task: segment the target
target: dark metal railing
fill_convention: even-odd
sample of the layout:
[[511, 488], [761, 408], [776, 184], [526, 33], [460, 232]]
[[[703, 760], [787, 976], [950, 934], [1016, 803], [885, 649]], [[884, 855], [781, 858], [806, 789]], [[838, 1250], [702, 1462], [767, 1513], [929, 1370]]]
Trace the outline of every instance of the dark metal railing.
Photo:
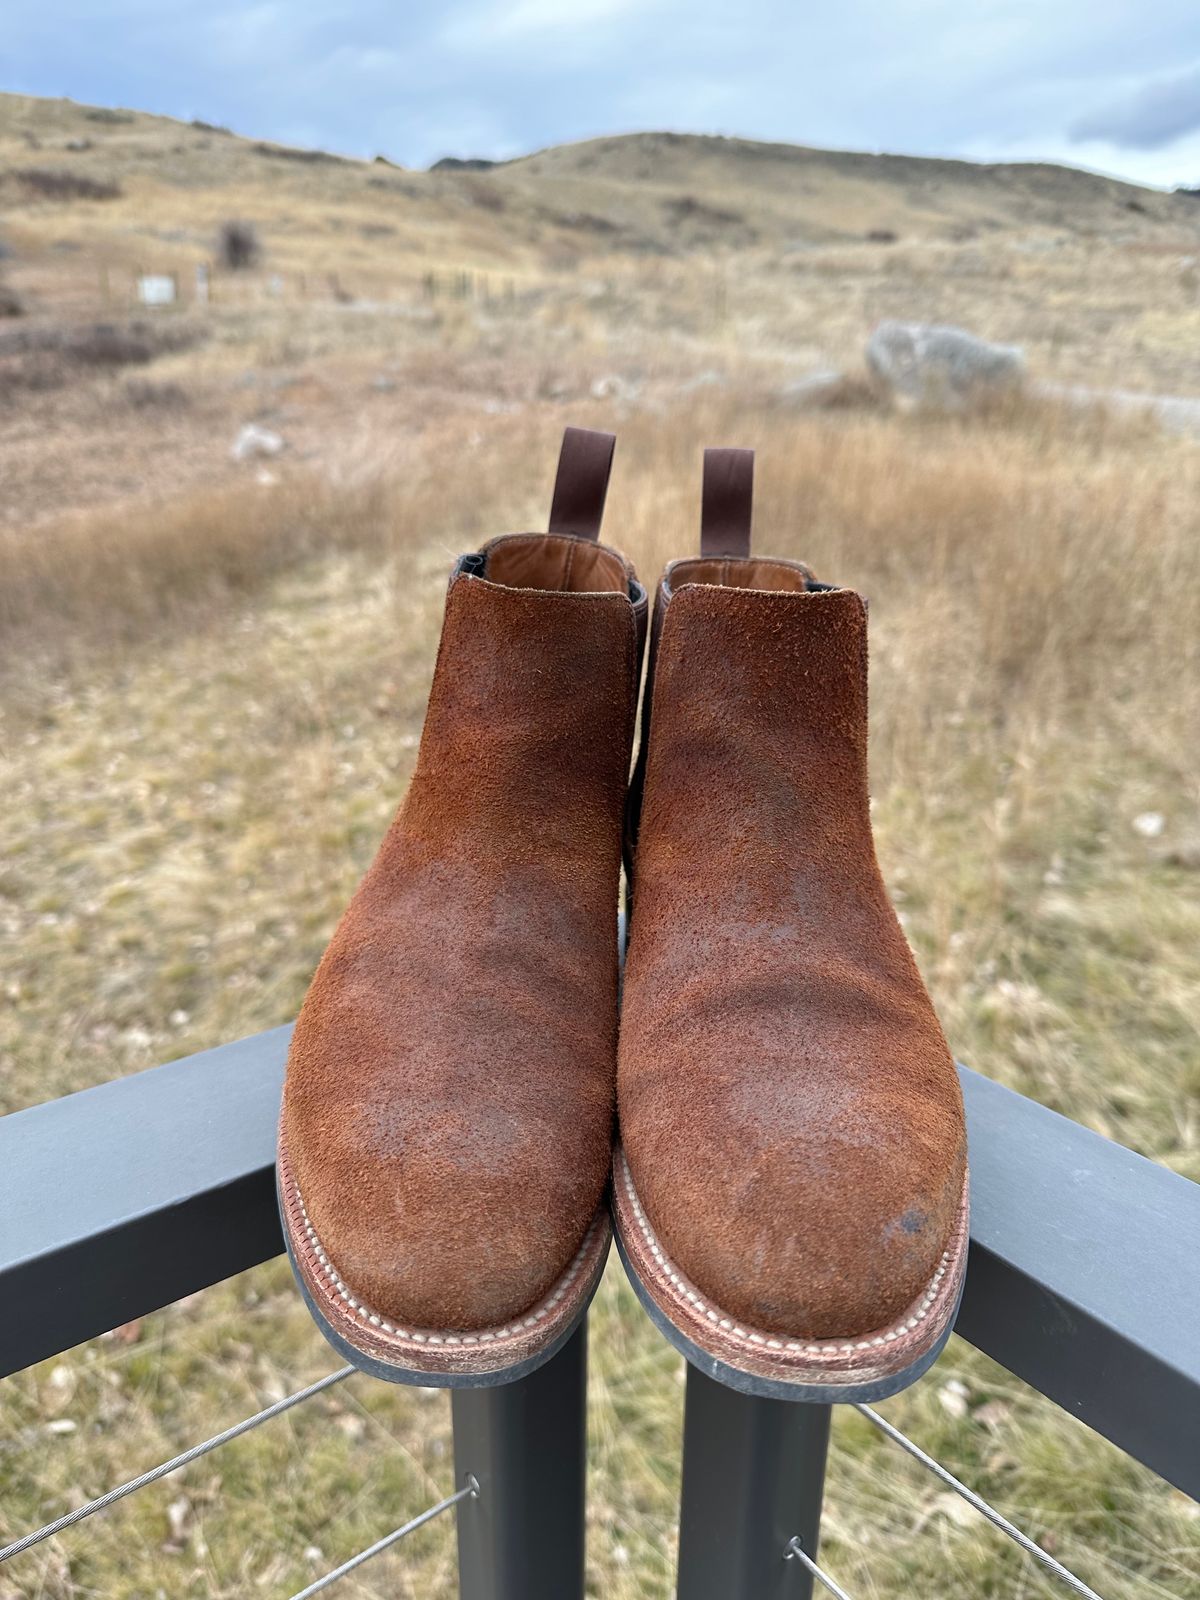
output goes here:
[[[967, 1069], [960, 1069], [968, 1113], [972, 1171], [971, 1256], [958, 1333], [1186, 1493], [1200, 1497], [1200, 1187]], [[0, 1119], [0, 1375], [11, 1373], [272, 1257], [283, 1249], [274, 1194], [274, 1141], [289, 1029], [284, 1027]], [[583, 1328], [550, 1364], [515, 1385], [452, 1393], [457, 1490], [301, 1592], [311, 1595], [435, 1516], [456, 1510], [463, 1600], [568, 1600], [583, 1594], [586, 1332]], [[681, 1600], [806, 1600], [817, 1585], [836, 1595], [843, 1592], [819, 1564], [818, 1542], [830, 1409], [738, 1395], [689, 1368], [685, 1419], [678, 1592]], [[349, 1375], [343, 1370], [0, 1549], [0, 1564]], [[1094, 1593], [869, 1408], [859, 1408], [1079, 1595]]]

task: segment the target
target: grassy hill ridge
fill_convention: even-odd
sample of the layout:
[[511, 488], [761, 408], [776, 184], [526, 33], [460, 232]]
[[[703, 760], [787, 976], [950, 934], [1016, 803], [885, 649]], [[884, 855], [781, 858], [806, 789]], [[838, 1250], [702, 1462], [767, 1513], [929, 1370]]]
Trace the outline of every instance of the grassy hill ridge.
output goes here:
[[[55, 248], [54, 228], [68, 209], [85, 210], [89, 235], [109, 220], [107, 251], [117, 260], [152, 249], [158, 257], [207, 251], [212, 218], [232, 205], [251, 210], [279, 237], [282, 264], [294, 266], [302, 255], [287, 238], [300, 230], [309, 239], [356, 233], [353, 253], [403, 262], [411, 258], [497, 262], [513, 268], [615, 252], [666, 257], [745, 254], [777, 257], [829, 242], [962, 241], [1012, 236], [1153, 239], [1167, 232], [1200, 240], [1200, 206], [1192, 199], [1053, 164], [982, 164], [896, 155], [845, 152], [660, 131], [610, 137], [555, 147], [481, 169], [466, 165], [413, 172], [382, 159], [362, 160], [236, 135], [206, 123], [13, 95], [0, 95], [0, 193], [14, 245], [37, 253]], [[60, 174], [63, 191], [49, 195], [30, 174]], [[106, 204], [87, 184], [118, 189]]]

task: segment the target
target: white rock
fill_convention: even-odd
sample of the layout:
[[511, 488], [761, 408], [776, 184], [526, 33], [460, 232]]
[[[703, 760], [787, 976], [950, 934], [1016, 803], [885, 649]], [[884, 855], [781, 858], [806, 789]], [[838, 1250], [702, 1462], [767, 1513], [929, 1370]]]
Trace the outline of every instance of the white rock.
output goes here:
[[1134, 830], [1143, 837], [1150, 839], [1161, 837], [1165, 827], [1165, 818], [1160, 812], [1143, 812], [1134, 817], [1132, 824]]
[[590, 387], [591, 398], [600, 399], [610, 398], [622, 401], [630, 401], [636, 398], [641, 388], [640, 383], [630, 380], [619, 374], [613, 373], [595, 379]]
[[190, 1500], [184, 1494], [167, 1505], [167, 1516], [171, 1539], [177, 1543], [183, 1543], [186, 1539], [192, 1522], [193, 1510]]
[[960, 1419], [966, 1416], [968, 1411], [969, 1391], [966, 1385], [959, 1379], [951, 1379], [938, 1390], [938, 1399], [944, 1410], [955, 1419]]
[[872, 376], [897, 405], [954, 411], [966, 409], [973, 403], [1017, 390], [1024, 384], [1026, 373], [1024, 355], [1017, 347], [989, 343], [961, 329], [949, 326], [885, 321], [877, 326], [867, 343], [866, 360]]
[[936, 1495], [929, 1508], [931, 1515], [942, 1516], [959, 1528], [969, 1530], [977, 1528], [977, 1515], [967, 1503], [956, 1493], [948, 1492]]
[[283, 450], [285, 441], [278, 433], [254, 423], [246, 423], [239, 431], [231, 449], [231, 458], [236, 461], [243, 461], [260, 457], [274, 457]]

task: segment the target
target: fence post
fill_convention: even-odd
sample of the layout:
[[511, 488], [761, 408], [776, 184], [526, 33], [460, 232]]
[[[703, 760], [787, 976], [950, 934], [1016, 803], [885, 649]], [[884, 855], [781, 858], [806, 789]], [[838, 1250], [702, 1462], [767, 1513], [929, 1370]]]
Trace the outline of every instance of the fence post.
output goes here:
[[587, 1341], [585, 1320], [559, 1353], [527, 1378], [498, 1387], [452, 1391], [456, 1479], [460, 1486], [472, 1474], [480, 1487], [477, 1497], [460, 1502], [457, 1516], [460, 1600], [582, 1600], [584, 1592], [584, 1555]]
[[688, 1365], [687, 1377], [677, 1600], [811, 1600], [813, 1580], [800, 1561], [784, 1559], [789, 1540], [798, 1537], [805, 1552], [816, 1560], [831, 1407], [757, 1398], [735, 1392]]

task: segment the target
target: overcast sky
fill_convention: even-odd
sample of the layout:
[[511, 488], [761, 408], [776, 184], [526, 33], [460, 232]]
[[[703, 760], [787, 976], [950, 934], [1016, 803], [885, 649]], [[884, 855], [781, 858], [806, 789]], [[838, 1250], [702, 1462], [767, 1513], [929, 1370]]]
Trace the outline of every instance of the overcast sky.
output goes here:
[[1055, 159], [1161, 184], [1200, 183], [1200, 4], [1193, 0], [727, 0], [263, 0], [6, 0], [0, 32], [0, 88], [212, 120], [258, 136], [424, 166], [444, 154], [502, 156], [599, 134], [664, 128], [824, 145], [999, 160]]

